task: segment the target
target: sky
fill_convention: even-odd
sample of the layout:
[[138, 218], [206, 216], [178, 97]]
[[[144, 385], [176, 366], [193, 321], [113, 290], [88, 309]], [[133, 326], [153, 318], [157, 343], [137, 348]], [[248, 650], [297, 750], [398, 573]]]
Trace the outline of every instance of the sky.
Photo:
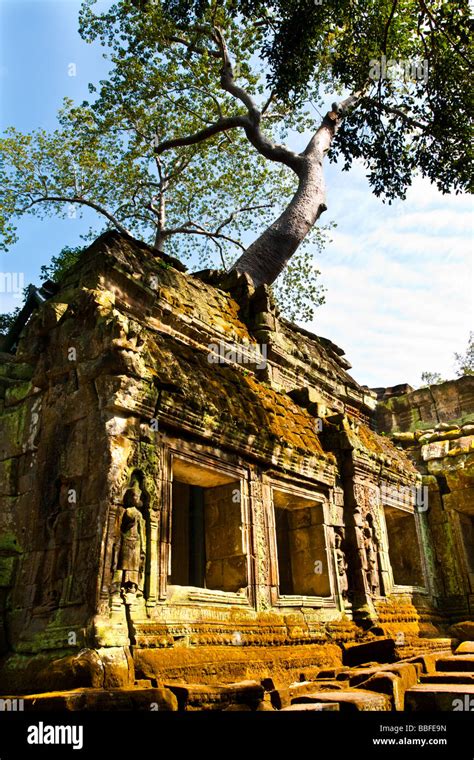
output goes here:
[[[314, 320], [305, 327], [343, 347], [352, 366], [351, 373], [357, 381], [370, 387], [389, 386], [404, 382], [419, 387], [423, 371], [439, 372], [445, 380], [455, 377], [453, 354], [465, 352], [470, 330], [474, 329], [473, 308], [474, 277], [471, 197], [464, 195], [442, 195], [426, 180], [416, 177], [405, 201], [396, 201], [390, 206], [372, 195], [362, 166], [357, 164], [348, 172], [342, 172], [338, 165], [327, 166], [327, 211], [321, 221], [337, 224], [329, 243], [316, 261], [326, 293], [326, 303], [316, 310]], [[55, 129], [57, 111], [65, 95], [79, 102], [88, 97], [87, 83], [106, 76], [107, 65], [98, 46], [84, 44], [77, 31], [78, 0], [0, 0], [0, 131], [11, 125], [24, 132], [36, 128]], [[19, 240], [7, 254], [0, 253], [0, 272], [13, 274], [12, 283], [39, 284], [40, 268], [65, 246], [81, 245], [80, 235], [96, 224], [98, 231], [103, 226], [95, 213], [87, 211], [82, 218], [41, 220], [25, 217], [18, 226]], [[22, 301], [16, 294], [0, 292], [0, 313], [9, 311]]]

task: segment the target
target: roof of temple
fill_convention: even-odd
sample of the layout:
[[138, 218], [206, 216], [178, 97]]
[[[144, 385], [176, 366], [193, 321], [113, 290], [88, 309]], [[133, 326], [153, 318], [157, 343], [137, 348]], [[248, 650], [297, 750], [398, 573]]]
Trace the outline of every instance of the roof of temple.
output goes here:
[[[47, 329], [55, 322], [58, 327], [73, 319], [66, 331], [80, 341], [84, 325], [95, 320], [101, 337], [82, 347], [83, 376], [115, 375], [114, 392], [120, 395], [123, 404], [146, 418], [158, 412], [165, 424], [217, 439], [229, 448], [244, 449], [256, 457], [282, 464], [298, 454], [320, 460], [330, 467], [336, 458], [322, 446], [316, 418], [342, 413], [357, 421], [357, 431], [352, 434], [353, 444], [371, 456], [391, 460], [400, 467], [410, 466], [406, 457], [387, 440], [368, 429], [375, 403], [375, 394], [359, 384], [348, 374], [342, 348], [280, 318], [267, 288], [253, 289], [246, 276], [212, 284], [206, 276], [189, 274], [175, 258], [157, 255], [147, 245], [113, 231], [101, 235], [65, 274], [56, 293], [33, 314], [23, 330], [16, 361], [35, 362], [34, 350], [42, 352], [42, 363], [51, 367], [61, 361], [56, 348], [47, 342]], [[140, 398], [127, 398], [126, 377], [140, 378]], [[297, 395], [301, 390], [306, 391], [306, 402]], [[36, 345], [31, 335], [39, 335]]]

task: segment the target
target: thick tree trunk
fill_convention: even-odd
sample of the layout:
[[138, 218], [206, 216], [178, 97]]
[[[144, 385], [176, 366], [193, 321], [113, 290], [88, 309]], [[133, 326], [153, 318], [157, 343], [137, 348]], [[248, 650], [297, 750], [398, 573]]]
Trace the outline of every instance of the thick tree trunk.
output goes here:
[[158, 253], [164, 253], [165, 243], [165, 236], [162, 232], [165, 230], [166, 218], [166, 210], [164, 192], [164, 188], [161, 188], [159, 199], [159, 207], [156, 211], [151, 204], [152, 211], [153, 209], [157, 215], [157, 226], [154, 244], [154, 250]]
[[328, 112], [304, 152], [298, 155], [296, 164], [291, 165], [299, 179], [297, 191], [287, 207], [283, 212], [242, 255], [231, 268], [241, 273], [248, 273], [257, 287], [262, 284], [272, 284], [285, 267], [287, 263], [326, 207], [325, 186], [323, 168], [323, 161], [337, 130], [339, 115], [335, 104], [332, 111]]
[[158, 228], [156, 232], [154, 244], [153, 249], [158, 253], [164, 253], [165, 241], [165, 237], [163, 236], [160, 228]]
[[290, 203], [283, 212], [242, 255], [232, 267], [240, 273], [244, 272], [250, 275], [256, 287], [263, 283], [268, 284], [273, 283], [310, 230], [326, 207], [325, 200], [325, 188], [322, 161], [318, 156], [306, 156], [299, 174], [299, 181], [297, 190]]

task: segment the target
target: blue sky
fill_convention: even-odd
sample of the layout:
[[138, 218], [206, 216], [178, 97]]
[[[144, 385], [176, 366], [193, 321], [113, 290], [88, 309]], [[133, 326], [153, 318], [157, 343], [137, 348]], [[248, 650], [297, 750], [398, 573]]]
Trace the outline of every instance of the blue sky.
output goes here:
[[[335, 221], [338, 227], [331, 233], [332, 241], [316, 262], [327, 290], [326, 304], [317, 310], [314, 321], [306, 327], [340, 345], [353, 365], [352, 374], [360, 382], [371, 386], [392, 385], [402, 382], [419, 385], [422, 370], [438, 371], [446, 378], [454, 377], [453, 352], [464, 352], [473, 320], [472, 200], [466, 196], [443, 196], [427, 181], [415, 179], [406, 201], [387, 206], [371, 194], [362, 166], [355, 166], [350, 173], [343, 173], [337, 165], [327, 166], [328, 208], [323, 221]], [[56, 126], [56, 113], [66, 95], [79, 102], [88, 96], [87, 83], [99, 79], [107, 70], [99, 47], [84, 44], [77, 32], [78, 0], [0, 0], [0, 129], [12, 125], [25, 132], [40, 126], [50, 130]], [[102, 227], [94, 212], [86, 212], [83, 219], [43, 220], [25, 218], [19, 226], [19, 241], [8, 254], [0, 254], [0, 272], [23, 272], [25, 283], [38, 282], [40, 267], [64, 247], [81, 244], [80, 235], [93, 224]], [[0, 294], [0, 312], [8, 311], [20, 302], [12, 294]], [[76, 66], [76, 76], [69, 76], [71, 62]]]

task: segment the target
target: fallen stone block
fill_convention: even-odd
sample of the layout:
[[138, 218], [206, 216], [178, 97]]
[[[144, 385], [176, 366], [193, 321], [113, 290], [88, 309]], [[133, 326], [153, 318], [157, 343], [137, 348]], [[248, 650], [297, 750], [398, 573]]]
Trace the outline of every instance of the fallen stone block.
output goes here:
[[[61, 692], [51, 692], [42, 694], [22, 695], [24, 702], [24, 711], [113, 711], [117, 710], [178, 711], [178, 702], [174, 694], [166, 688], [153, 688], [137, 688], [97, 689], [79, 689]], [[5, 701], [13, 697], [3, 697]]]
[[337, 703], [323, 702], [317, 702], [315, 703], [309, 703], [305, 704], [301, 703], [292, 705], [284, 708], [280, 711], [326, 711], [339, 711], [341, 706]]
[[449, 628], [449, 633], [452, 637], [461, 641], [474, 641], [474, 621], [464, 621], [455, 624]]
[[404, 690], [417, 683], [419, 674], [417, 668], [414, 663], [408, 662], [397, 662], [399, 663], [379, 664], [366, 668], [356, 668], [342, 672], [337, 676], [337, 680], [348, 679], [351, 687], [359, 686], [369, 678], [379, 673], [391, 672], [401, 679]]
[[449, 650], [444, 651], [419, 655], [412, 658], [408, 658], [405, 662], [411, 663], [415, 665], [420, 664], [422, 669], [422, 673], [432, 673], [436, 671], [436, 663], [440, 658], [451, 655]]
[[438, 683], [461, 684], [474, 684], [474, 673], [456, 672], [450, 672], [446, 673], [438, 672], [435, 673], [423, 675], [419, 678], [421, 683]]
[[466, 654], [458, 654], [447, 657], [439, 658], [436, 662], [436, 672], [442, 672], [460, 671], [465, 672], [474, 672], [474, 655]]
[[275, 709], [280, 710], [290, 705], [291, 703], [290, 693], [290, 689], [274, 689], [269, 692], [270, 700], [271, 704]]
[[264, 699], [264, 687], [255, 681], [243, 681], [236, 683], [219, 685], [189, 684], [165, 684], [177, 697], [179, 709], [188, 711], [199, 710], [223, 710], [231, 706], [246, 705], [251, 709], [257, 709], [258, 704]]
[[474, 641], [464, 641], [456, 648], [455, 653], [455, 655], [467, 654], [471, 654], [474, 655]]
[[314, 702], [325, 702], [338, 703], [341, 711], [388, 711], [391, 709], [390, 698], [384, 694], [379, 694], [370, 691], [356, 690], [336, 690], [332, 691], [320, 691], [311, 693], [297, 697], [292, 700], [292, 704], [302, 704]]
[[402, 679], [393, 673], [389, 672], [380, 672], [375, 674], [361, 684], [359, 688], [387, 695], [390, 698], [392, 707], [397, 711], [403, 711], [404, 707], [404, 699], [405, 689], [403, 688]]
[[409, 712], [412, 711], [474, 711], [474, 686], [457, 684], [427, 684], [423, 683], [413, 687], [406, 692], [405, 697], [405, 710]]
[[389, 663], [396, 661], [395, 641], [391, 638], [376, 639], [368, 642], [355, 644], [351, 643], [343, 645], [343, 664], [349, 666], [354, 666], [363, 665], [370, 662]]

